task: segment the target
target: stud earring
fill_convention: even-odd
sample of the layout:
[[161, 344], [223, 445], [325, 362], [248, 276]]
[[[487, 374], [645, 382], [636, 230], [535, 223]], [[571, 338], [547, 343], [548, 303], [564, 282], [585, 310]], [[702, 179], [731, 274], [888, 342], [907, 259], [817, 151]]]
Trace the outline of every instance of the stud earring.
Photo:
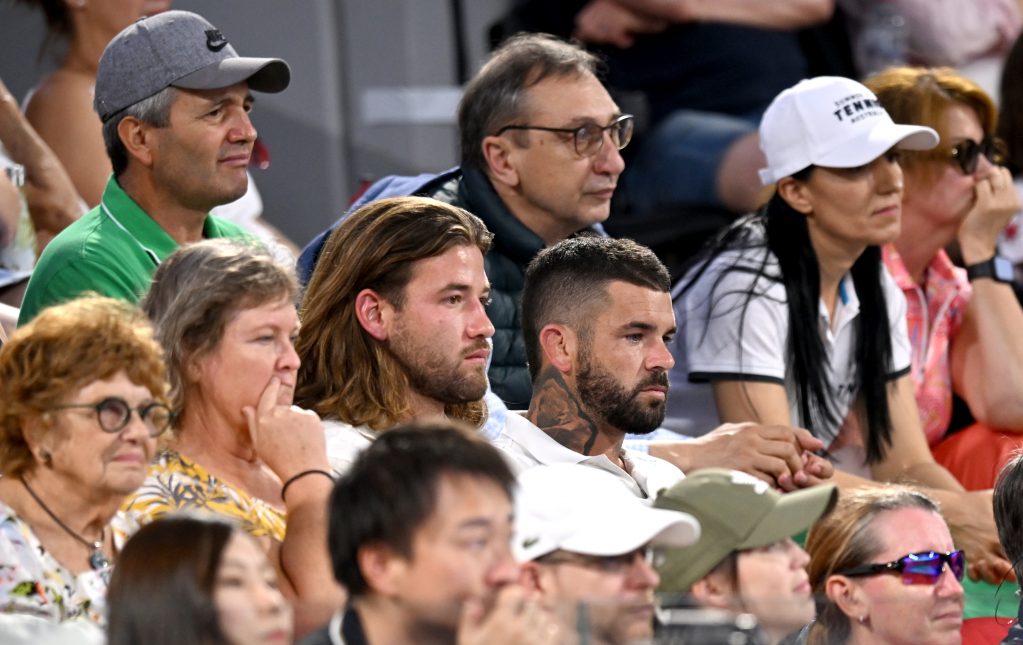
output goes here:
[[52, 462], [52, 454], [46, 449], [44, 448], [39, 450], [39, 457], [43, 464], [49, 466]]

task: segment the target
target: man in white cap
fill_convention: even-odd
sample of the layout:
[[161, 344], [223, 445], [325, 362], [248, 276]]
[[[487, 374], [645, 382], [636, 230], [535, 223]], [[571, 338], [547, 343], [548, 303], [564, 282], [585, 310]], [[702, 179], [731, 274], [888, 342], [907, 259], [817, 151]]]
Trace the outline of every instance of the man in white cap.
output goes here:
[[97, 71], [94, 106], [103, 124], [103, 137], [114, 170], [99, 205], [56, 237], [43, 253], [31, 278], [18, 321], [24, 324], [45, 307], [91, 291], [136, 302], [147, 289], [153, 271], [164, 258], [182, 244], [208, 238], [244, 235], [240, 228], [207, 214], [213, 207], [238, 199], [247, 189], [247, 166], [257, 134], [248, 116], [253, 102], [250, 91], [281, 92], [290, 82], [290, 69], [282, 59], [240, 58], [219, 29], [200, 16], [186, 11], [170, 11], [140, 20], [122, 31], [106, 46]]
[[514, 554], [521, 563], [523, 584], [534, 592], [543, 604], [580, 613], [576, 624], [588, 626], [589, 643], [614, 645], [648, 639], [653, 636], [654, 592], [661, 580], [650, 562], [649, 553], [652, 546], [682, 547], [693, 544], [700, 536], [700, 527], [693, 517], [685, 513], [653, 508], [621, 486], [614, 476], [591, 467], [571, 463], [532, 467], [520, 474], [515, 516]]

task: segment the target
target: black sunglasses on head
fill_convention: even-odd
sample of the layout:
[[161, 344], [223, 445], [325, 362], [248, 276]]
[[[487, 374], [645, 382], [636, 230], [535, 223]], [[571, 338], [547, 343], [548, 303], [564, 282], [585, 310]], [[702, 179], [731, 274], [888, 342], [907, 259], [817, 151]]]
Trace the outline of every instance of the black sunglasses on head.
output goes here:
[[985, 136], [979, 143], [971, 139], [966, 139], [953, 146], [949, 151], [950, 158], [955, 162], [963, 174], [972, 175], [976, 170], [981, 153], [991, 164], [998, 165], [1004, 163], [1007, 157], [1007, 147], [1004, 141], [997, 137]]

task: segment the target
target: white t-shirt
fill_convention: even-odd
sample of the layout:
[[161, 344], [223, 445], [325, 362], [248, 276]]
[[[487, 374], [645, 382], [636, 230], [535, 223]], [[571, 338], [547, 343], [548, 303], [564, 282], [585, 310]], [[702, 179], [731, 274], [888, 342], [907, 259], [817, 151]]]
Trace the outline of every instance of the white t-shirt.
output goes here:
[[[784, 284], [770, 276], [780, 276], [777, 260], [765, 247], [722, 252], [695, 285], [674, 304], [681, 331], [677, 337], [673, 385], [680, 386], [685, 392], [682, 397], [695, 402], [698, 391], [706, 394], [700, 398], [710, 410], [715, 410], [710, 380], [744, 380], [774, 382], [786, 386], [792, 422], [807, 428], [808, 420], [801, 419], [789, 357], [789, 315]], [[846, 274], [840, 284], [840, 294], [832, 321], [823, 302], [819, 304], [818, 328], [827, 356], [837, 422], [824, 427], [808, 428], [828, 445], [834, 441], [858, 393], [855, 376], [856, 322], [860, 309], [851, 274]], [[906, 325], [906, 305], [904, 296], [886, 269], [882, 268], [883, 287], [888, 310], [892, 348], [892, 363], [888, 371], [890, 380], [906, 374], [910, 368], [910, 347]], [[752, 290], [754, 294], [746, 306], [747, 294]], [[756, 273], [763, 265], [766, 276]]]
[[338, 477], [347, 472], [360, 453], [368, 447], [375, 440], [377, 433], [367, 427], [356, 427], [336, 419], [323, 419], [323, 424], [325, 432], [327, 458], [331, 468]]

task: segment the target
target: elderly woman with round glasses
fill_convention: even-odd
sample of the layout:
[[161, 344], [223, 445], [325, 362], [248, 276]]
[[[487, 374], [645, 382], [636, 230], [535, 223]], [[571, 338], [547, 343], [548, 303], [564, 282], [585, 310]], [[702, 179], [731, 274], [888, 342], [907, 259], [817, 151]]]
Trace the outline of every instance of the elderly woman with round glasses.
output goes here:
[[0, 603], [0, 631], [7, 638], [21, 630], [41, 629], [56, 621], [103, 621], [104, 599], [109, 572], [117, 550], [111, 523], [123, 501], [145, 480], [147, 466], [156, 449], [156, 438], [168, 428], [172, 415], [166, 403], [165, 366], [148, 320], [133, 306], [109, 298], [87, 297], [45, 310], [29, 324], [18, 330], [0, 352]]
[[964, 596], [961, 584], [966, 568], [963, 552], [955, 548], [948, 528], [934, 501], [922, 493], [903, 486], [889, 485], [883, 488], [865, 488], [843, 493], [835, 509], [811, 528], [806, 544], [811, 560], [808, 568], [811, 587], [817, 599], [817, 619], [801, 634], [809, 645], [839, 643], [853, 645], [910, 643], [922, 645], [960, 644]]
[[[912, 365], [911, 373], [923, 427], [935, 458], [969, 490], [990, 489], [1000, 468], [1023, 441], [1023, 333], [1023, 312], [1012, 288], [1013, 266], [997, 253], [998, 236], [1021, 206], [1009, 170], [1002, 166], [1006, 159], [1006, 145], [993, 136], [997, 122], [996, 107], [979, 86], [950, 69], [892, 68], [865, 81], [895, 120], [931, 126], [940, 133], [941, 143], [934, 151], [905, 153], [902, 158], [905, 181], [901, 235], [884, 249], [884, 262], [906, 297]], [[977, 423], [963, 431], [949, 435], [954, 393], [964, 400]], [[956, 243], [966, 270], [954, 266], [944, 248]]]

